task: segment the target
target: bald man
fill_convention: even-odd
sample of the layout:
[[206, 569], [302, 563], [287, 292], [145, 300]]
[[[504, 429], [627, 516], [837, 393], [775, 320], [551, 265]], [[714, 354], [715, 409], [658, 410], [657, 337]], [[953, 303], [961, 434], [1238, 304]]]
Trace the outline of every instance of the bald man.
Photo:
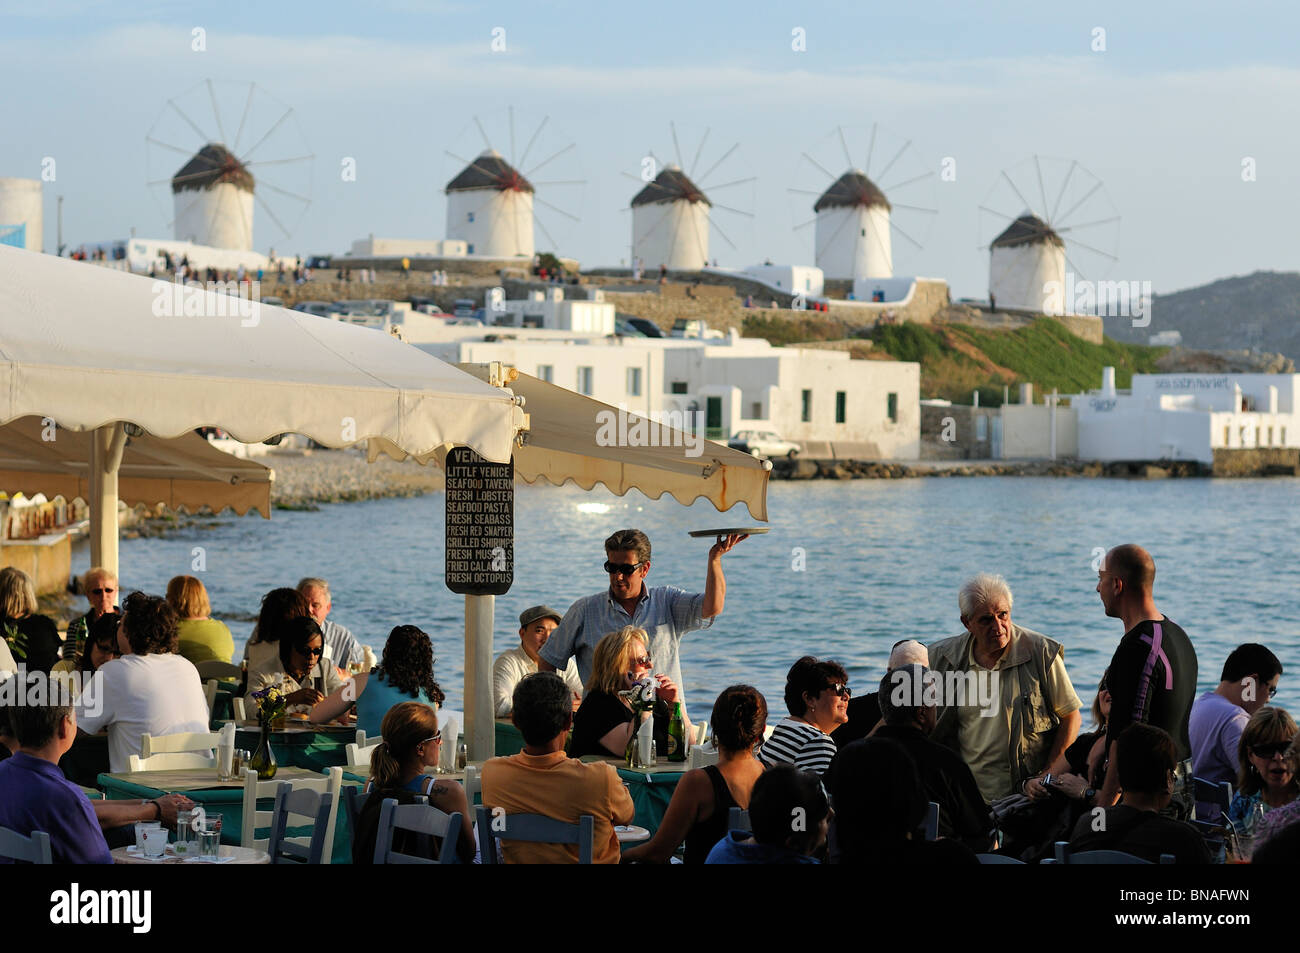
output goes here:
[[1145, 723], [1164, 729], [1174, 740], [1179, 764], [1175, 773], [1175, 792], [1166, 813], [1184, 821], [1192, 816], [1193, 797], [1188, 722], [1197, 687], [1197, 661], [1195, 651], [1185, 632], [1158, 609], [1153, 600], [1155, 568], [1151, 555], [1138, 545], [1128, 544], [1108, 550], [1100, 566], [1097, 588], [1107, 616], [1121, 620], [1126, 630], [1107, 669], [1107, 682], [1112, 700], [1106, 739], [1109, 761], [1104, 786], [1092, 799], [1092, 806], [1109, 807], [1114, 804], [1120, 790], [1117, 757], [1119, 735], [1132, 723]]
[[[838, 726], [830, 735], [837, 748], [842, 748], [852, 742], [870, 736], [882, 717], [882, 708], [876, 691], [850, 699], [847, 706], [848, 721]], [[925, 645], [914, 639], [905, 639], [894, 644], [887, 663], [886, 674], [906, 665], [929, 666], [929, 657]]]

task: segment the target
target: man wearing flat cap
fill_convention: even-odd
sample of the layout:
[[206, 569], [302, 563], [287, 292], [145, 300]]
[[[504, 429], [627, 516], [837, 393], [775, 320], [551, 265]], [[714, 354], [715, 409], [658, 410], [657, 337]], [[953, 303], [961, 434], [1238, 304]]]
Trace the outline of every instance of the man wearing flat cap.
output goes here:
[[[520, 614], [520, 646], [506, 651], [495, 660], [493, 667], [493, 685], [495, 712], [498, 718], [511, 715], [514, 688], [524, 677], [538, 671], [539, 652], [562, 619], [562, 614], [546, 606], [533, 606]], [[574, 709], [578, 707], [583, 687], [574, 659], [570, 658], [562, 676], [574, 696]]]

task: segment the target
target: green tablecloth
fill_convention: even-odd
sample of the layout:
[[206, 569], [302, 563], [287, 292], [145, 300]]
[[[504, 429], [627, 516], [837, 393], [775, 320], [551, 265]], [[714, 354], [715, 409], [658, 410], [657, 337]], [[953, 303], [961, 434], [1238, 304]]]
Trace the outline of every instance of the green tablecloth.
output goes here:
[[618, 774], [626, 783], [636, 809], [634, 824], [644, 827], [653, 834], [660, 824], [677, 785], [687, 768], [683, 765], [680, 770], [660, 770], [652, 773], [634, 771], [623, 767], [617, 768]]
[[[242, 834], [243, 808], [243, 787], [222, 787], [209, 789], [183, 791], [184, 795], [203, 806], [206, 812], [222, 814], [222, 843], [239, 846]], [[129, 775], [118, 775], [106, 773], [98, 776], [98, 786], [107, 799], [152, 799], [169, 792], [129, 779]], [[335, 864], [350, 864], [352, 833], [345, 805], [340, 802], [337, 812], [331, 862]], [[271, 811], [274, 807], [274, 798], [259, 798], [257, 805], [259, 811]], [[290, 836], [310, 836], [311, 828], [294, 826], [287, 829]], [[269, 837], [269, 828], [256, 828], [254, 837], [263, 838]]]
[[[319, 772], [334, 766], [344, 766], [348, 763], [346, 745], [355, 741], [355, 729], [325, 730], [294, 730], [272, 733], [271, 744], [278, 765], [302, 767]], [[238, 728], [236, 732], [236, 747], [254, 752], [260, 742], [260, 730], [256, 728]]]

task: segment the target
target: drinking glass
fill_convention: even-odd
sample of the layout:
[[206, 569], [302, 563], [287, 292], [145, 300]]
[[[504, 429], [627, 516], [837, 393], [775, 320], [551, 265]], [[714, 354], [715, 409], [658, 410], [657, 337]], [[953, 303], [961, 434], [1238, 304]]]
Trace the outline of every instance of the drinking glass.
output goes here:
[[145, 833], [152, 828], [161, 828], [161, 821], [141, 821], [136, 823], [135, 828], [135, 842], [138, 849], [143, 850], [145, 845]]
[[215, 824], [210, 819], [199, 833], [199, 856], [214, 859], [219, 856], [221, 830], [219, 814]]
[[167, 831], [160, 826], [146, 828], [144, 835], [144, 851], [147, 856], [153, 858], [161, 857], [165, 853], [167, 842]]

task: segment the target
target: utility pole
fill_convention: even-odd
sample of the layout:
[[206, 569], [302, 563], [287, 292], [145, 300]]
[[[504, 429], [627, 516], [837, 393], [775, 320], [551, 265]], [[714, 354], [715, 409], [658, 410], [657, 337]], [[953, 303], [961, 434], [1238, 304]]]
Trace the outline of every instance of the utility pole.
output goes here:
[[63, 240], [62, 213], [64, 197], [60, 194], [57, 198], [57, 256], [61, 257], [65, 248]]

